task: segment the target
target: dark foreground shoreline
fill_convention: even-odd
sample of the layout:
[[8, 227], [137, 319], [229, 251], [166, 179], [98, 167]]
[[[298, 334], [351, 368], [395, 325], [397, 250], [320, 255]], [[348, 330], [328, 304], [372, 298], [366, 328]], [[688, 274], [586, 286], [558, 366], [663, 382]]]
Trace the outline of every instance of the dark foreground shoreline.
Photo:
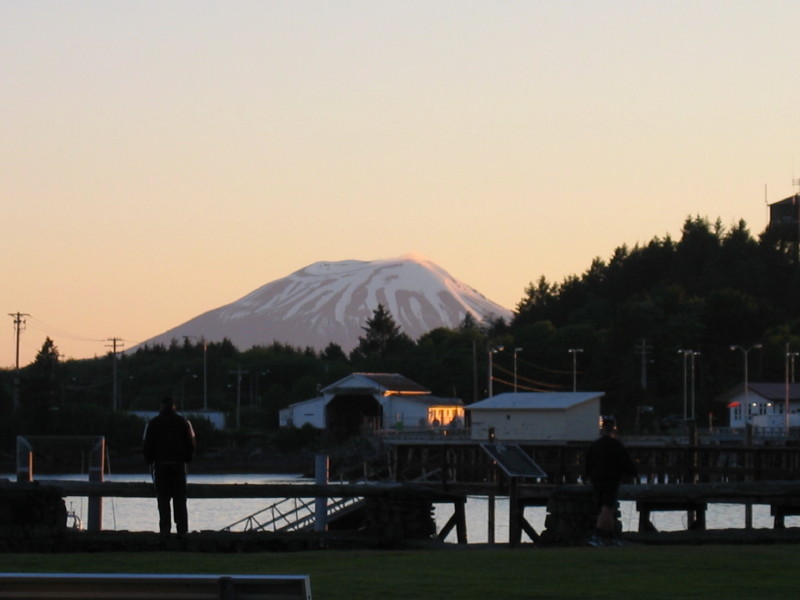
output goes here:
[[[488, 549], [507, 550], [511, 547], [507, 543], [489, 544], [455, 544], [435, 540], [395, 540], [390, 542], [384, 538], [353, 532], [339, 531], [319, 533], [311, 532], [249, 532], [193, 531], [182, 540], [174, 536], [165, 541], [155, 532], [110, 531], [90, 532], [82, 530], [68, 530], [65, 535], [56, 539], [24, 540], [0, 540], [0, 552], [47, 553], [146, 552], [170, 551], [204, 553], [296, 552], [322, 550], [461, 550]], [[775, 545], [800, 545], [800, 528], [788, 528], [783, 530], [765, 529], [742, 530], [738, 529], [638, 533], [630, 532], [623, 535], [623, 546]], [[518, 550], [565, 547], [530, 543], [523, 543], [513, 547]]]

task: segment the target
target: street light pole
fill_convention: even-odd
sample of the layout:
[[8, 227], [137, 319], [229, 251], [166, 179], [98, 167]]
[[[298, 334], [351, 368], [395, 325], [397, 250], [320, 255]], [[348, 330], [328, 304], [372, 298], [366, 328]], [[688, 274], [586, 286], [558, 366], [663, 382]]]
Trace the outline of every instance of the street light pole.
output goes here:
[[208, 410], [207, 394], [207, 350], [208, 344], [203, 335], [201, 338], [203, 345], [203, 410], [206, 411]]
[[488, 353], [489, 361], [488, 384], [488, 396], [490, 399], [493, 395], [493, 354], [494, 354], [503, 350], [505, 346], [497, 346], [490, 349]]
[[789, 352], [789, 343], [786, 344], [785, 373], [785, 404], [784, 408], [785, 418], [785, 436], [788, 441], [790, 429], [790, 362], [791, 364], [792, 383], [794, 378], [793, 376], [794, 358], [799, 354], [796, 352]]
[[691, 373], [691, 420], [695, 421], [696, 417], [695, 406], [695, 392], [696, 388], [695, 381], [695, 357], [700, 355], [700, 352], [692, 351], [690, 355]]
[[[700, 353], [689, 349], [682, 349], [677, 352], [683, 355], [683, 408], [684, 422], [695, 419], [695, 357], [700, 355]], [[691, 359], [689, 369], [687, 369], [687, 359]], [[691, 386], [689, 389], [689, 377]], [[689, 398], [691, 402], [689, 405]], [[690, 389], [690, 398], [689, 394]]]
[[689, 354], [690, 350], [682, 349], [678, 351], [683, 357], [683, 418], [684, 424], [688, 419], [688, 393], [687, 362], [687, 358]]
[[514, 364], [514, 393], [517, 393], [517, 354], [524, 349], [520, 347], [516, 347], [513, 354]]
[[748, 357], [750, 350], [763, 348], [763, 345], [759, 343], [747, 348], [737, 345], [730, 345], [730, 351], [740, 350], [743, 354], [744, 358], [744, 392], [746, 408], [745, 418], [746, 424], [750, 422], [750, 415], [751, 409], [749, 401], [748, 364]]
[[572, 360], [573, 366], [572, 370], [573, 386], [573, 392], [577, 392], [577, 354], [583, 352], [583, 348], [571, 348], [567, 351], [572, 354]]
[[238, 366], [236, 371], [231, 370], [228, 372], [237, 376], [236, 384], [236, 400], [235, 421], [237, 431], [241, 425], [240, 413], [241, 409], [241, 387], [242, 375], [248, 374], [250, 371], [243, 371], [241, 367], [242, 366]]
[[208, 344], [203, 335], [197, 338], [197, 336], [185, 335], [184, 340], [192, 339], [202, 344], [203, 348], [203, 410], [208, 411], [207, 394], [207, 350]]

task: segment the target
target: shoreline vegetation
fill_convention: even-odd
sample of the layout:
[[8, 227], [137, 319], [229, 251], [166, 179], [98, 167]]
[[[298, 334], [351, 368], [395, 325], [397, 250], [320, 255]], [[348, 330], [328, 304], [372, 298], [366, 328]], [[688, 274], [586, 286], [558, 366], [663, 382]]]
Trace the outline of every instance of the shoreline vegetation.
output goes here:
[[619, 548], [541, 548], [527, 547], [511, 550], [499, 545], [496, 549], [455, 547], [445, 550], [329, 550], [275, 553], [232, 554], [211, 554], [184, 552], [49, 554], [24, 553], [4, 555], [4, 571], [11, 572], [253, 574], [310, 575], [312, 597], [319, 600], [388, 600], [414, 598], [418, 600], [480, 600], [498, 598], [517, 600], [537, 598], [590, 599], [646, 598], [656, 600], [723, 598], [727, 600], [783, 599], [796, 596], [796, 565], [800, 557], [800, 545], [712, 546], [684, 546], [658, 547], [633, 545]]

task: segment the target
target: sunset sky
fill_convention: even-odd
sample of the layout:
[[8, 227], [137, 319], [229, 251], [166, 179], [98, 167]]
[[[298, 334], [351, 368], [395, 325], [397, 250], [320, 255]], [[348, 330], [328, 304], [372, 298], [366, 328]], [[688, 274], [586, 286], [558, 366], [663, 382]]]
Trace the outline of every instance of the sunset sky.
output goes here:
[[30, 363], [48, 334], [67, 359], [104, 355], [113, 336], [129, 347], [314, 262], [422, 254], [495, 301], [514, 309], [529, 283], [543, 276], [554, 282], [586, 270], [594, 257], [608, 259], [615, 247], [679, 233], [685, 218], [698, 215], [730, 225], [743, 218], [755, 236], [766, 226], [766, 205], [793, 194], [800, 174], [800, 2], [792, 1], [396, 1], [7, 1], [0, 3], [0, 189], [3, 198], [0, 302], [5, 325], [0, 342], [0, 367], [14, 366], [14, 312], [30, 314], [21, 337], [20, 364]]

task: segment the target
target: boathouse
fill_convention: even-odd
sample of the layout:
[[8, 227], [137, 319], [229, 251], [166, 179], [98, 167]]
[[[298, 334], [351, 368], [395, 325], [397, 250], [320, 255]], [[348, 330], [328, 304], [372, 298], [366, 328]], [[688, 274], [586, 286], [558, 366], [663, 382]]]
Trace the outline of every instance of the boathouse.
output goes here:
[[399, 374], [369, 373], [354, 373], [323, 389], [318, 397], [290, 405], [279, 413], [280, 427], [300, 427], [307, 425], [331, 431], [343, 437], [385, 429], [404, 430], [444, 428], [464, 429], [464, 407], [461, 399], [437, 397], [421, 385]]
[[789, 410], [789, 427], [800, 427], [800, 383], [793, 383], [749, 382], [746, 389], [743, 383], [732, 388], [720, 396], [720, 400], [726, 402], [729, 413], [729, 427], [736, 429], [741, 429], [749, 425], [768, 430], [783, 430], [786, 426], [786, 406], [788, 400]]
[[499, 394], [468, 406], [471, 423], [471, 439], [487, 440], [491, 428], [494, 432], [495, 438], [502, 441], [584, 441], [597, 439], [600, 416], [600, 400], [604, 394], [600, 392], [526, 392]]

